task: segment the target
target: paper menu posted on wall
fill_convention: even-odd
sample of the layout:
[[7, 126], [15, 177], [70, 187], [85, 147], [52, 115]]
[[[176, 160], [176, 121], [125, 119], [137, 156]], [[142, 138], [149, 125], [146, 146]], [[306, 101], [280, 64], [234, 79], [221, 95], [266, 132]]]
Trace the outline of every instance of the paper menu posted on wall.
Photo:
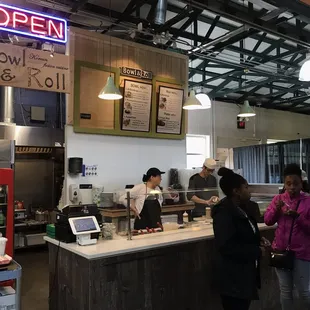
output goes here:
[[183, 104], [184, 90], [180, 89], [166, 87], [160, 86], [159, 89], [158, 112], [157, 119], [157, 133], [177, 134], [181, 134], [182, 126], [182, 108]]
[[122, 130], [131, 131], [146, 132], [150, 132], [150, 118], [151, 112], [152, 90], [152, 84], [131, 81], [129, 80], [125, 80], [124, 85], [123, 111], [122, 122]]

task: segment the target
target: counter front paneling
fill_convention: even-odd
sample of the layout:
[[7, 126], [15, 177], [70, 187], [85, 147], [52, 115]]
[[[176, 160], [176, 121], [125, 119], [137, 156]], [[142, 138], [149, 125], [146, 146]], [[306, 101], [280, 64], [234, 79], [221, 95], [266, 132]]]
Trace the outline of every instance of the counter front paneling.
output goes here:
[[[75, 244], [65, 244], [46, 237], [49, 244], [51, 299], [50, 300], [50, 310], [66, 310], [70, 309], [81, 310], [164, 310], [168, 309], [195, 310], [222, 310], [215, 286], [214, 269], [215, 249], [213, 232], [211, 224], [203, 228], [193, 228], [180, 231], [171, 231], [150, 235], [138, 236], [130, 241], [123, 239], [107, 241], [99, 241], [97, 245], [82, 247]], [[261, 291], [261, 300], [254, 303], [251, 310], [280, 310], [278, 284], [274, 270], [269, 267], [267, 257], [262, 260], [262, 271], [263, 287]], [[261, 234], [272, 241], [275, 229], [260, 224]]]

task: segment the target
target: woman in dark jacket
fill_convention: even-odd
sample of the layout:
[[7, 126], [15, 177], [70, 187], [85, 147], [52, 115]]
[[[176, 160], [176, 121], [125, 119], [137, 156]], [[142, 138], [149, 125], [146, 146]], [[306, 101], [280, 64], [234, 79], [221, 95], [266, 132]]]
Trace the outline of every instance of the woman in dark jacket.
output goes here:
[[247, 205], [250, 198], [250, 194], [247, 181], [241, 176], [226, 168], [221, 168], [218, 173], [222, 177], [220, 181], [220, 186], [223, 192], [227, 196], [221, 202], [212, 209], [213, 225], [216, 245], [218, 250], [216, 278], [218, 283], [224, 310], [248, 310], [252, 300], [258, 299], [258, 294], [257, 290], [260, 285], [259, 261], [262, 253], [260, 235], [256, 221], [246, 213], [242, 206]]

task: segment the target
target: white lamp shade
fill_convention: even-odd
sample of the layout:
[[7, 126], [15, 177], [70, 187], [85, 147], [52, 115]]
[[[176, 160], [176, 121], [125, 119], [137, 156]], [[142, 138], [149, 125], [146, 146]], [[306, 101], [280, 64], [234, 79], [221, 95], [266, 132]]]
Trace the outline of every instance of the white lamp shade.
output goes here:
[[195, 95], [195, 91], [193, 90], [191, 90], [190, 93], [189, 97], [188, 97], [183, 106], [183, 109], [188, 110], [192, 110], [201, 109], [202, 107], [202, 106], [201, 102], [197, 99]]
[[196, 98], [200, 101], [201, 105], [201, 108], [199, 109], [210, 109], [211, 107], [211, 101], [208, 95], [203, 93], [200, 93], [196, 95]]
[[256, 115], [256, 114], [254, 110], [250, 105], [248, 100], [245, 100], [243, 105], [240, 110], [240, 114], [239, 112], [238, 117], [246, 118], [247, 117], [252, 117]]
[[121, 94], [119, 89], [115, 86], [113, 77], [109, 76], [107, 80], [107, 82], [105, 86], [103, 87], [98, 96], [100, 99], [109, 100], [118, 100], [122, 98], [123, 97]]
[[302, 81], [309, 82], [310, 80], [310, 60], [307, 60], [302, 66], [299, 73], [299, 80]]

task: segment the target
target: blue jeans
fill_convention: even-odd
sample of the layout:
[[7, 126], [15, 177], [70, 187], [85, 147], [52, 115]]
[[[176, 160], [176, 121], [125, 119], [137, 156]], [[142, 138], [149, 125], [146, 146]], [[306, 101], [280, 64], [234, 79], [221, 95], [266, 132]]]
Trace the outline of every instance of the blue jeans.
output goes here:
[[299, 259], [295, 259], [295, 267], [293, 271], [289, 271], [280, 269], [276, 269], [277, 276], [278, 276], [281, 294], [281, 300], [282, 310], [293, 310], [298, 308], [294, 308], [294, 301], [293, 294], [294, 286], [297, 290], [299, 295], [300, 300], [303, 304], [303, 310], [310, 310], [310, 261], [304, 261]]

